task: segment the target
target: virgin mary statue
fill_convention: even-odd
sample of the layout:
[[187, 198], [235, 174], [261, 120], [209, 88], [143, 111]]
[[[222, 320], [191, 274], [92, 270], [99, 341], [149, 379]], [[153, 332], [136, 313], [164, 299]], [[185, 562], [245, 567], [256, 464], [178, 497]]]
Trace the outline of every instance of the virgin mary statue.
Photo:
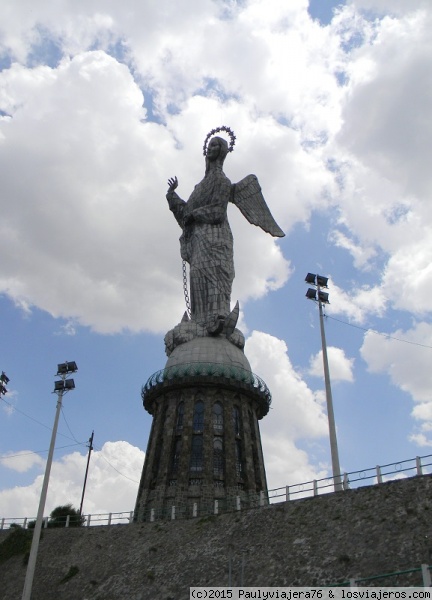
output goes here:
[[[234, 277], [233, 246], [233, 238], [227, 217], [227, 206], [230, 201], [237, 205], [248, 220], [273, 235], [280, 237], [285, 235], [273, 218], [265, 202], [256, 176], [250, 175], [233, 185], [223, 172], [223, 164], [228, 153], [233, 149], [235, 137], [230, 129], [225, 126], [212, 131], [208, 136], [204, 145], [205, 164], [206, 168], [204, 177], [195, 187], [187, 202], [181, 199], [175, 191], [178, 185], [177, 176], [168, 180], [169, 187], [166, 195], [169, 206], [182, 230], [180, 240], [181, 258], [190, 264], [190, 319], [210, 335], [220, 333], [230, 314], [231, 289]], [[231, 138], [230, 146], [224, 138], [217, 136], [212, 137], [207, 146], [207, 141], [211, 135], [220, 131], [227, 131]]]

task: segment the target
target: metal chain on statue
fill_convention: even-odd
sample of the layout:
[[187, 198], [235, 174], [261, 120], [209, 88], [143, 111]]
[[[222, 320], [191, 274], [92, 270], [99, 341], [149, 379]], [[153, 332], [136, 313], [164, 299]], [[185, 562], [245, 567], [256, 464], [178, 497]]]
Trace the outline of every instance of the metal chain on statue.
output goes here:
[[187, 281], [186, 262], [184, 259], [182, 262], [183, 281], [183, 285], [185, 301], [188, 316], [191, 318], [191, 308], [188, 290]]

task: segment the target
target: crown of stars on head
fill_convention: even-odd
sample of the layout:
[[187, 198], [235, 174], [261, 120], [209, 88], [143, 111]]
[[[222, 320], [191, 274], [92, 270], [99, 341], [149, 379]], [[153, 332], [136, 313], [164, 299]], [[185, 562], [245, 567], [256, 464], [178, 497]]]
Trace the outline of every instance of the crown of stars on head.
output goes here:
[[236, 137], [230, 127], [225, 126], [221, 126], [211, 130], [207, 135], [203, 147], [203, 155], [206, 156], [207, 152], [207, 147], [209, 139], [217, 133], [222, 131], [227, 133], [230, 138], [230, 142], [228, 151], [232, 153], [235, 143]]

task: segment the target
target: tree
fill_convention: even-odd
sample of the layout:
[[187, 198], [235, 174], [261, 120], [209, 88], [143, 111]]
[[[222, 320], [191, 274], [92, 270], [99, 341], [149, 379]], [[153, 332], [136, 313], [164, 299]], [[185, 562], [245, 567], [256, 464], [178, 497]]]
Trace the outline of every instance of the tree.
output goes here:
[[[69, 527], [75, 527], [82, 526], [85, 520], [85, 517], [81, 515], [77, 509], [74, 509], [71, 503], [56, 507], [51, 513], [48, 522], [48, 528], [57, 527], [66, 527], [67, 518], [69, 515]], [[27, 528], [30, 529], [35, 529], [36, 520], [28, 521]]]
[[74, 509], [71, 503], [57, 507], [50, 513], [50, 518], [48, 522], [48, 527], [66, 527], [67, 518], [69, 515], [69, 527], [75, 527], [82, 526], [85, 520], [85, 517], [81, 515], [77, 509]]

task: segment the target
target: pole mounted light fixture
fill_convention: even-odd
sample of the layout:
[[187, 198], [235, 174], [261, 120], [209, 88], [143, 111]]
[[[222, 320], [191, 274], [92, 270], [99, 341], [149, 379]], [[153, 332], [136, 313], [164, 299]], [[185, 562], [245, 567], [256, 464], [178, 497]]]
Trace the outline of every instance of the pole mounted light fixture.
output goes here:
[[313, 288], [309, 288], [306, 293], [306, 298], [313, 300], [318, 303], [319, 309], [320, 324], [322, 347], [324, 373], [326, 393], [327, 415], [328, 415], [330, 444], [334, 485], [334, 490], [339, 491], [343, 489], [339, 459], [335, 421], [332, 397], [325, 333], [324, 325], [323, 304], [329, 304], [329, 294], [321, 290], [322, 287], [328, 289], [328, 278], [323, 276], [317, 275], [312, 273], [308, 273], [305, 278], [306, 284], [316, 286]]
[[68, 374], [74, 373], [77, 371], [77, 367], [76, 362], [72, 361], [71, 362], [67, 362], [59, 364], [58, 365], [57, 376], [70, 375]]
[[316, 285], [321, 288], [328, 288], [328, 278], [318, 275], [316, 277]]
[[60, 412], [61, 411], [63, 395], [76, 387], [73, 379], [69, 378], [70, 375], [78, 370], [77, 366], [75, 362], [65, 362], [58, 365], [57, 375], [61, 380], [55, 381], [53, 393], [56, 393], [58, 397], [55, 417], [44, 477], [40, 499], [39, 507], [34, 530], [22, 597], [22, 600], [30, 600], [40, 538], [44, 511], [48, 487], [51, 468], [57, 431]]
[[73, 379], [68, 379], [64, 381], [63, 380], [57, 381], [55, 383], [54, 392], [56, 393], [60, 391], [67, 391], [71, 390], [75, 388], [75, 384]]
[[0, 396], [3, 395], [5, 395], [8, 391], [6, 388], [6, 386], [9, 382], [10, 380], [4, 372], [3, 370], [0, 377]]
[[316, 289], [310, 288], [309, 288], [306, 293], [306, 297], [309, 299], [317, 301], [317, 293]]
[[308, 272], [305, 278], [306, 283], [307, 283], [310, 285], [316, 285], [316, 275]]

